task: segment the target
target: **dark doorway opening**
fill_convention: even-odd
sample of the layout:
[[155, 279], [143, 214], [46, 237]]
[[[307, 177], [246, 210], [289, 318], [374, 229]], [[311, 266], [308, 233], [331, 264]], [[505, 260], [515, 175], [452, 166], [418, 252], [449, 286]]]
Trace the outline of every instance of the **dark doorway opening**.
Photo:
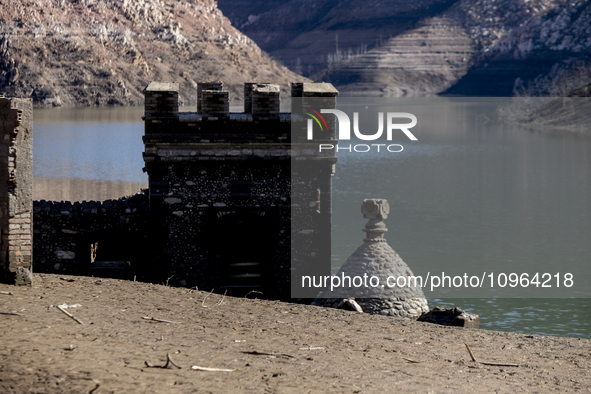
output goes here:
[[132, 262], [137, 259], [137, 255], [134, 256], [136, 240], [131, 237], [128, 233], [119, 231], [111, 231], [107, 232], [98, 232], [85, 237], [85, 241], [82, 242], [82, 252], [88, 255], [88, 275], [96, 277], [103, 277], [123, 279], [133, 279], [134, 273]]
[[276, 213], [272, 210], [236, 209], [237, 210], [219, 211], [210, 220], [211, 226], [207, 226], [211, 235], [212, 254], [210, 255], [209, 264], [214, 264], [219, 267], [220, 289], [232, 295], [242, 296], [252, 291], [264, 292], [270, 279], [269, 273], [276, 257], [278, 237], [278, 225]]

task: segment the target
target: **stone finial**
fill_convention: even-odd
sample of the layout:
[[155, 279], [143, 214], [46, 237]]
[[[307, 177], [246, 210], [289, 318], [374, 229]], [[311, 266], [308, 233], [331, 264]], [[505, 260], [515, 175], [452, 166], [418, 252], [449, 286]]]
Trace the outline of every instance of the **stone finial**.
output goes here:
[[143, 92], [145, 97], [145, 101], [144, 105], [145, 109], [145, 120], [151, 120], [157, 118], [178, 118], [179, 100], [178, 102], [179, 87], [179, 83], [150, 82]]
[[367, 233], [367, 238], [363, 241], [368, 242], [384, 242], [385, 240], [383, 236], [387, 229], [383, 221], [386, 218], [390, 211], [389, 205], [386, 199], [365, 199], [361, 207], [361, 211], [365, 218], [369, 220], [363, 231]]

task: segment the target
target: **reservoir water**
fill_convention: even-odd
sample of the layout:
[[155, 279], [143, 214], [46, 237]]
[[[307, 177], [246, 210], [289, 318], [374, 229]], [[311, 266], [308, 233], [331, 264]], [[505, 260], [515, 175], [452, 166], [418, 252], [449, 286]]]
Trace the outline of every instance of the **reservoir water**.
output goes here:
[[[533, 269], [540, 264], [557, 272], [573, 268], [583, 273], [591, 264], [591, 133], [553, 132], [533, 131], [498, 122], [498, 103], [486, 101], [440, 99], [421, 103], [413, 108], [418, 118], [431, 126], [418, 129], [416, 143], [402, 142], [403, 152], [386, 155], [370, 152], [362, 154], [340, 150], [333, 183], [333, 272], [337, 271], [351, 253], [362, 243], [364, 221], [359, 207], [364, 198], [387, 198], [391, 207], [386, 238], [416, 274], [446, 270], [490, 272], [514, 268], [516, 272]], [[50, 200], [99, 200], [130, 195], [147, 186], [147, 177], [142, 170], [143, 108], [86, 108], [82, 109], [36, 109], [34, 115], [34, 198]], [[523, 292], [516, 298], [503, 298], [503, 294], [466, 298], [461, 292], [429, 299], [430, 306], [456, 306], [480, 315], [481, 328], [539, 334], [591, 338], [591, 318], [589, 298], [560, 298], [559, 293], [548, 293], [550, 298], [530, 298]], [[576, 283], [590, 283], [590, 276], [578, 275]]]

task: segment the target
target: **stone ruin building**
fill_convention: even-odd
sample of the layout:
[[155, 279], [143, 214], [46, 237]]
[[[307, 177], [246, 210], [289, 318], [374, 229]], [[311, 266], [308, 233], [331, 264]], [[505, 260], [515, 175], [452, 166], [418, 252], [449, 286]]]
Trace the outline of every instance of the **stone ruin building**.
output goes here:
[[[295, 137], [293, 124], [302, 107], [336, 108], [337, 89], [326, 83], [292, 83], [292, 113], [280, 111], [279, 85], [247, 82], [244, 86], [244, 112], [230, 113], [228, 93], [221, 82], [199, 83], [196, 112], [179, 112], [178, 84], [153, 82], [145, 88], [145, 151], [143, 156], [149, 180], [148, 190], [131, 197], [100, 202], [94, 201], [80, 203], [32, 201], [32, 100], [0, 98], [0, 112], [3, 139], [0, 152], [0, 223], [1, 229], [0, 276], [11, 283], [26, 284], [31, 282], [32, 256], [38, 272], [111, 276], [184, 286], [243, 295], [255, 289], [265, 298], [290, 299], [302, 275], [330, 275], [331, 249], [331, 184], [337, 160], [333, 151], [317, 154], [317, 142]], [[347, 261], [339, 273], [378, 275], [412, 275], [408, 267], [383, 239], [389, 206], [385, 200], [365, 200], [362, 210], [368, 220], [366, 241]], [[351, 298], [350, 288], [316, 299], [317, 304], [336, 306], [348, 298], [365, 312], [414, 317], [429, 309], [420, 286], [373, 291], [368, 290]], [[336, 143], [334, 121], [327, 117], [332, 132], [321, 137], [325, 142]], [[310, 288], [307, 293], [300, 288], [297, 298], [315, 298], [319, 288]]]
[[425, 312], [429, 311], [428, 303], [420, 286], [413, 282], [405, 280], [414, 275], [408, 266], [388, 244], [384, 236], [387, 229], [383, 221], [388, 215], [390, 211], [388, 202], [384, 199], [365, 199], [361, 207], [361, 211], [365, 218], [369, 220], [363, 230], [366, 234], [364, 242], [347, 260], [340, 269], [336, 276], [360, 277], [364, 275], [378, 277], [380, 284], [386, 284], [389, 277], [394, 278], [404, 277], [404, 286], [368, 286], [364, 287], [354, 286], [343, 286], [331, 291], [324, 292], [314, 301], [315, 305], [334, 307], [344, 307], [368, 313], [404, 317], [418, 317]]
[[0, 143], [0, 280], [19, 285], [31, 284], [32, 252], [32, 158], [33, 116], [31, 99], [9, 99], [0, 96], [0, 133], [2, 137]]
[[[299, 271], [330, 274], [331, 198], [331, 181], [337, 157], [300, 154], [307, 142], [291, 143], [292, 114], [280, 112], [279, 85], [247, 82], [244, 86], [244, 112], [229, 112], [229, 97], [221, 82], [199, 83], [197, 112], [178, 113], [178, 84], [153, 82], [145, 90], [145, 170], [149, 177], [149, 208], [152, 225], [152, 269], [161, 278], [171, 278], [171, 283], [203, 289], [227, 290], [235, 294], [251, 290], [261, 291], [265, 297], [285, 299], [290, 298], [292, 279]], [[292, 98], [320, 99], [326, 108], [335, 108], [338, 91], [327, 83], [293, 83]], [[305, 246], [305, 252], [291, 246], [293, 242]], [[303, 262], [292, 269], [291, 260]], [[292, 212], [299, 218], [293, 222]]]
[[[292, 280], [300, 274], [330, 275], [331, 255], [331, 179], [335, 169], [336, 158], [333, 153], [318, 155], [312, 141], [292, 140], [292, 113], [280, 111], [279, 85], [247, 82], [244, 86], [244, 111], [231, 113], [228, 93], [221, 82], [199, 83], [196, 112], [179, 112], [178, 84], [153, 82], [145, 88], [145, 144], [144, 161], [149, 180], [149, 189], [132, 197], [100, 202], [94, 201], [80, 203], [41, 201], [34, 202], [34, 252], [36, 271], [68, 274], [101, 275], [191, 287], [239, 295], [255, 289], [265, 298], [286, 299], [291, 298]], [[338, 91], [328, 83], [293, 83], [292, 88], [292, 103], [312, 100], [323, 108], [335, 108]], [[300, 297], [316, 297], [316, 288]], [[332, 142], [335, 137], [334, 133], [321, 137]], [[291, 248], [294, 243], [304, 248]]]

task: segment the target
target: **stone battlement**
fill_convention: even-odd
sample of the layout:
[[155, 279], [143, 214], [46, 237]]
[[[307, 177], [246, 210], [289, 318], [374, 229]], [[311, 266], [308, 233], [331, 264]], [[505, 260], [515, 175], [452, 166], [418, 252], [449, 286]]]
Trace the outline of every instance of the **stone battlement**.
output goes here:
[[[145, 110], [146, 132], [151, 131], [148, 126], [157, 124], [163, 121], [179, 121], [187, 123], [195, 122], [216, 121], [246, 122], [269, 121], [289, 122], [291, 113], [280, 113], [280, 89], [279, 85], [267, 83], [244, 83], [244, 112], [230, 113], [229, 92], [223, 90], [223, 81], [197, 83], [197, 112], [179, 113], [179, 106], [178, 95], [179, 87], [178, 83], [151, 82], [144, 90], [145, 98]], [[313, 98], [326, 100], [326, 108], [334, 108], [338, 92], [330, 83], [291, 83], [291, 98]], [[157, 131], [159, 127], [154, 127], [152, 131]]]

